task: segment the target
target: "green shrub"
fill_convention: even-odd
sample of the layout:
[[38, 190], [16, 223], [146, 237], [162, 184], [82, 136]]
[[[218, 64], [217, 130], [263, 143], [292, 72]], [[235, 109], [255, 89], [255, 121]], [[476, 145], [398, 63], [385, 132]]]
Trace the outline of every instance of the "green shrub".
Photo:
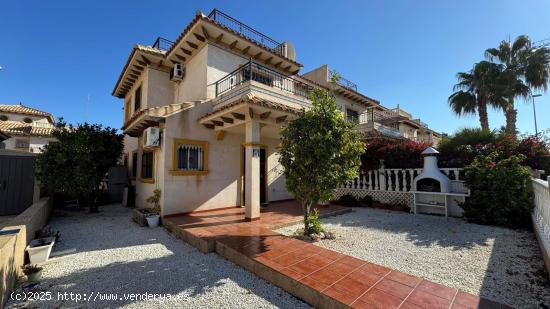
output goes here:
[[309, 235], [313, 233], [318, 234], [324, 231], [319, 220], [319, 212], [316, 208], [308, 214], [306, 218], [306, 225], [308, 228], [305, 232], [306, 235]]
[[465, 168], [465, 180], [472, 193], [470, 197], [461, 206], [464, 210], [464, 215], [469, 221], [481, 224], [498, 225], [516, 228], [528, 228], [530, 224], [530, 214], [533, 207], [533, 199], [530, 174], [528, 168], [521, 165], [525, 158], [523, 155], [509, 156], [501, 152], [493, 152], [486, 156], [478, 156], [473, 163]]
[[431, 143], [415, 141], [404, 139], [403, 140], [386, 138], [381, 137], [370, 140], [367, 143], [365, 153], [361, 157], [362, 169], [367, 170], [371, 170], [380, 168], [380, 160], [383, 160], [385, 168], [417, 168], [422, 167], [423, 161], [421, 154], [421, 152], [431, 145]]

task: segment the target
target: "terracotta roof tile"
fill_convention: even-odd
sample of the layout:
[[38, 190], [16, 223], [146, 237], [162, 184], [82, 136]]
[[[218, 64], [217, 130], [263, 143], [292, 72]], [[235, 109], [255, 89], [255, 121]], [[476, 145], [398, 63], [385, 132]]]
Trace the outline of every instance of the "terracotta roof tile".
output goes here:
[[0, 121], [0, 131], [1, 131], [8, 135], [21, 135], [30, 136], [28, 135], [37, 136], [49, 136], [53, 134], [54, 127], [38, 127], [31, 124], [26, 123], [17, 121], [11, 121]]
[[33, 108], [20, 104], [0, 104], [0, 112], [10, 113], [21, 114], [27, 115], [42, 116], [50, 118], [53, 118], [52, 114]]

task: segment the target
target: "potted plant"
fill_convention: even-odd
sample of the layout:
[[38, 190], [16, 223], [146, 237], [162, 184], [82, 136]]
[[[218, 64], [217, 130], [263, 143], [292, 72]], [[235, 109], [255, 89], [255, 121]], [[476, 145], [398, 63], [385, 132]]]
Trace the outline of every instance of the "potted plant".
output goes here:
[[161, 190], [159, 189], [155, 189], [152, 195], [146, 199], [147, 204], [148, 203], [153, 204], [153, 207], [148, 215], [146, 215], [146, 219], [148, 224], [151, 228], [157, 227], [159, 226], [160, 216], [160, 206]]
[[26, 275], [29, 282], [35, 282], [39, 281], [42, 275], [42, 272], [43, 268], [36, 265], [30, 264], [25, 265], [21, 266], [23, 273]]
[[53, 237], [48, 237], [35, 239], [30, 242], [26, 249], [29, 255], [30, 263], [35, 264], [41, 263], [47, 261], [50, 255], [53, 246], [55, 242], [55, 237], [51, 236]]

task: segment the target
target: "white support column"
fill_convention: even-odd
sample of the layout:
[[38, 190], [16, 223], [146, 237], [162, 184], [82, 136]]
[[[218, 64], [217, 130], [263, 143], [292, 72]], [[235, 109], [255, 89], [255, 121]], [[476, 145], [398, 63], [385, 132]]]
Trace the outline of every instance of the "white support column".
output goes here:
[[245, 148], [245, 219], [250, 221], [260, 219], [260, 149], [259, 145], [260, 141], [260, 123], [255, 121], [246, 122], [245, 142], [246, 140]]

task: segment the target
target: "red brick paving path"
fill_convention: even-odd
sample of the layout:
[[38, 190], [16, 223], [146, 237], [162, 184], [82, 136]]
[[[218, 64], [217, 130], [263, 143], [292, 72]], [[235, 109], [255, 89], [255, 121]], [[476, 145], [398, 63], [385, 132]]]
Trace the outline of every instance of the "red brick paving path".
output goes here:
[[[293, 294], [317, 306], [324, 307], [388, 308], [508, 308], [508, 307], [453, 288], [448, 287], [375, 264], [313, 245], [303, 241], [281, 235], [272, 231], [278, 227], [302, 221], [300, 206], [294, 201], [272, 203], [261, 212], [261, 219], [253, 222], [244, 222], [244, 208], [235, 208], [180, 215], [164, 218], [164, 225], [203, 251], [216, 251], [236, 263], [252, 271]], [[345, 212], [349, 209], [339, 206], [319, 207], [321, 216]], [[260, 271], [261, 266], [269, 271]], [[278, 273], [273, 276], [270, 272]]]

